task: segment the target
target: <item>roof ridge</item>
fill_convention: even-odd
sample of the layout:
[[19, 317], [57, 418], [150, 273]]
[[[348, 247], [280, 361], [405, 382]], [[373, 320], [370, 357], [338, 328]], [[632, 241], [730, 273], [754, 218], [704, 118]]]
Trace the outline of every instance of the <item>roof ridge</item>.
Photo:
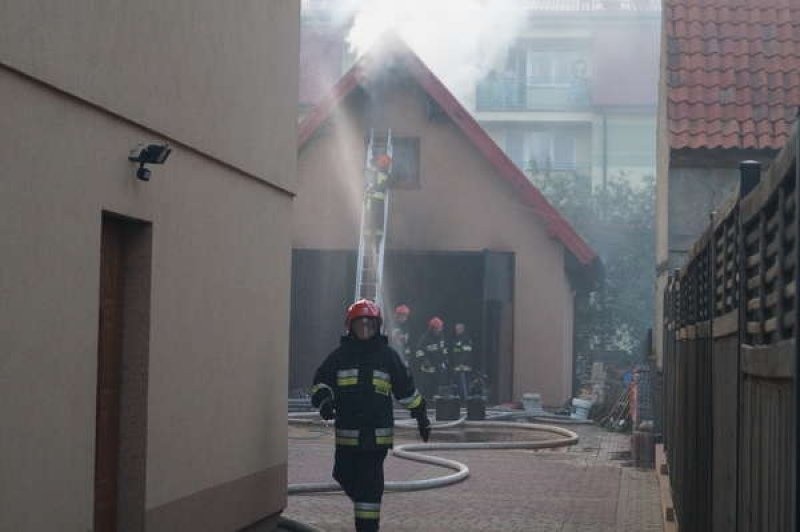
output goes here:
[[[514, 187], [521, 202], [532, 209], [544, 222], [549, 233], [558, 238], [569, 252], [584, 266], [590, 266], [599, 259], [596, 253], [565, 219], [496, 144], [486, 132], [427, 66], [404, 42], [395, 36], [391, 52], [399, 59], [417, 83], [442, 109], [450, 119], [495, 169], [498, 175]], [[373, 59], [368, 52], [345, 74], [337, 82], [329, 93], [301, 122], [298, 128], [298, 150], [302, 150], [313, 137], [315, 133], [328, 119], [336, 106], [357, 87], [361, 85], [367, 75], [364, 66]]]

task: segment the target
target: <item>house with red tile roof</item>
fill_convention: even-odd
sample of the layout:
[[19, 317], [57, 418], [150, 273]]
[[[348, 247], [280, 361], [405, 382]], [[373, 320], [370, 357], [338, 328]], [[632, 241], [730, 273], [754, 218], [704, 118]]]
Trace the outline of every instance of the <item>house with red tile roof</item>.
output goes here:
[[491, 400], [519, 400], [524, 392], [540, 392], [546, 404], [560, 405], [572, 395], [574, 292], [590, 288], [602, 272], [599, 257], [496, 144], [432, 72], [408, 47], [394, 39], [361, 58], [300, 123], [297, 192], [292, 220], [293, 236], [292, 326], [290, 388], [306, 387], [317, 364], [336, 344], [342, 331], [339, 318], [353, 297], [366, 146], [371, 130], [377, 143], [384, 143], [391, 128], [394, 161], [383, 297], [388, 309], [402, 303], [411, 307], [412, 344], [417, 341], [433, 315], [443, 318], [449, 330], [456, 321], [465, 323], [476, 345], [475, 365], [489, 375]]
[[[666, 0], [664, 4], [659, 92], [657, 191], [657, 259], [658, 269], [657, 294], [662, 294], [668, 271], [683, 265], [689, 248], [707, 225], [709, 214], [736, 191], [739, 175], [739, 162], [753, 159], [767, 165], [787, 140], [800, 103], [800, 4], [795, 0], [760, 0], [756, 3], [737, 0]], [[656, 299], [656, 323], [660, 323], [662, 304]], [[656, 347], [660, 360], [661, 342], [657, 336]]]

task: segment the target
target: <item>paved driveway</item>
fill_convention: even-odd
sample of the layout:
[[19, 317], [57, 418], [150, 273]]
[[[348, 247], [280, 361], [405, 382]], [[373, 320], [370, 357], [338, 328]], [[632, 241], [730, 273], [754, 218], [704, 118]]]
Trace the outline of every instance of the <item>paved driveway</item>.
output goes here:
[[[581, 435], [580, 443], [568, 449], [538, 451], [502, 450], [440, 451], [436, 455], [464, 462], [470, 467], [471, 475], [465, 482], [443, 488], [414, 492], [384, 494], [381, 531], [474, 531], [653, 532], [662, 530], [657, 479], [653, 471], [632, 468], [627, 461], [629, 437], [592, 426], [567, 426]], [[332, 464], [333, 444], [329, 428], [290, 427], [289, 464], [289, 483], [329, 481]], [[285, 516], [329, 532], [352, 531], [352, 505], [343, 494], [291, 495]], [[386, 461], [387, 479], [396, 480], [427, 478], [444, 474], [449, 470], [390, 457]], [[529, 433], [510, 433], [504, 431], [499, 438], [529, 439]], [[465, 437], [454, 432], [437, 437], [451, 440]]]

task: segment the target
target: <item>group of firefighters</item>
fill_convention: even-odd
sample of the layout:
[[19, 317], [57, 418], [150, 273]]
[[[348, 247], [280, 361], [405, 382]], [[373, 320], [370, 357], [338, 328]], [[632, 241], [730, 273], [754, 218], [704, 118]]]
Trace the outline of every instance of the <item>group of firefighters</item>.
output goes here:
[[[380, 309], [373, 301], [362, 299], [349, 306], [345, 318], [345, 333], [336, 349], [328, 355], [316, 372], [311, 390], [312, 404], [326, 421], [335, 419], [335, 456], [332, 476], [354, 504], [355, 529], [359, 532], [373, 532], [378, 530], [381, 504], [384, 488], [383, 464], [388, 450], [393, 446], [394, 426], [394, 400], [411, 412], [423, 442], [428, 440], [430, 429], [425, 397], [432, 397], [437, 385], [453, 382], [453, 376], [463, 376], [463, 392], [466, 397], [467, 373], [471, 371], [472, 345], [462, 324], [456, 324], [452, 338], [447, 341], [444, 336], [444, 323], [438, 316], [429, 319], [428, 328], [412, 353], [406, 326], [411, 309], [404, 305], [397, 306], [391, 330], [392, 342], [380, 332], [383, 321]], [[415, 385], [416, 379], [422, 389]]]
[[470, 385], [473, 368], [473, 345], [463, 323], [455, 323], [452, 334], [448, 339], [444, 333], [444, 322], [439, 316], [434, 316], [429, 319], [425, 333], [420, 337], [413, 349], [408, 329], [408, 321], [411, 311], [407, 305], [401, 304], [394, 309], [394, 319], [391, 326], [390, 345], [403, 357], [424, 397], [430, 399], [436, 395], [448, 395], [454, 390], [465, 401], [470, 393]]

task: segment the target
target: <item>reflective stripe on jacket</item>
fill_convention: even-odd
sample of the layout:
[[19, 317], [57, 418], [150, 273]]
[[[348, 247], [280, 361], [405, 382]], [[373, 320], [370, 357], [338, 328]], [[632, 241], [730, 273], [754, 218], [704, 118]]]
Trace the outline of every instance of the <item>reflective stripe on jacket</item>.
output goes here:
[[471, 340], [465, 334], [451, 339], [449, 356], [450, 362], [450, 366], [456, 371], [471, 371], [472, 367], [472, 351], [473, 349]]

